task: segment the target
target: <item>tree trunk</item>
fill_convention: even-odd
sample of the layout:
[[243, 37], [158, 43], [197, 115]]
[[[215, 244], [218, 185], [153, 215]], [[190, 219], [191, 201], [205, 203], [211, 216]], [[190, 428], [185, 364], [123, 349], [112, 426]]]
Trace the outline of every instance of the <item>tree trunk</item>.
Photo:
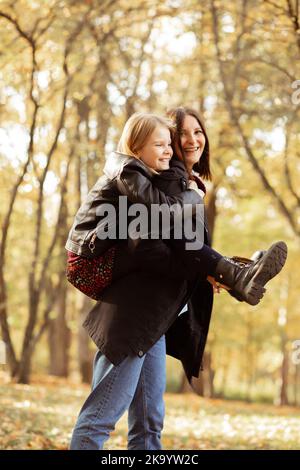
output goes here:
[[186, 376], [184, 372], [183, 371], [181, 382], [179, 389], [179, 393], [193, 393], [194, 391], [190, 384], [189, 383]]
[[289, 359], [289, 355], [286, 346], [286, 342], [284, 342], [283, 345], [283, 358], [281, 368], [281, 378], [280, 399], [280, 404], [281, 406], [290, 404], [289, 403], [288, 398], [288, 373], [289, 365], [288, 363]]
[[33, 331], [37, 316], [37, 309], [38, 307], [36, 299], [36, 293], [32, 293], [29, 303], [29, 320], [26, 329], [22, 347], [21, 360], [20, 358], [19, 366], [17, 370], [14, 378], [16, 379], [17, 383], [26, 384], [30, 383], [30, 379], [32, 356], [34, 350], [32, 342], [33, 338]]
[[29, 384], [30, 382], [31, 365], [32, 359], [32, 354], [33, 352], [31, 347], [29, 343], [26, 348], [27, 349], [23, 349], [22, 356], [22, 357], [19, 363], [19, 366], [14, 377], [13, 377], [16, 381], [17, 383], [22, 384]]
[[282, 362], [280, 372], [281, 385], [280, 389], [279, 404], [282, 405], [289, 405], [288, 392], [289, 364], [289, 360], [288, 341], [287, 329], [288, 325], [289, 301], [289, 278], [287, 278], [286, 283], [282, 282], [280, 294], [281, 301], [281, 305], [278, 311], [278, 322], [280, 326], [281, 351], [282, 355]]
[[253, 379], [254, 358], [253, 351], [253, 334], [254, 328], [253, 323], [254, 321], [253, 316], [251, 311], [249, 311], [245, 319], [246, 326], [247, 332], [246, 342], [244, 350], [245, 352], [246, 358], [244, 370], [246, 386], [246, 391], [245, 400], [250, 403], [252, 399]]
[[217, 214], [216, 203], [217, 191], [217, 187], [213, 186], [212, 190], [211, 190], [207, 196], [206, 209], [207, 221], [211, 239], [211, 244], [213, 241], [213, 237], [216, 218]]
[[50, 359], [49, 370], [49, 374], [61, 377], [68, 377], [69, 371], [69, 352], [71, 332], [66, 322], [66, 304], [67, 288], [65, 281], [58, 294], [55, 307], [57, 312], [57, 317], [49, 322], [48, 333], [48, 339]]
[[219, 397], [224, 397], [226, 394], [227, 385], [229, 378], [229, 368], [230, 364], [231, 354], [229, 351], [227, 351], [228, 359], [222, 368], [222, 377], [220, 383], [221, 381], [220, 391], [218, 394]]
[[200, 373], [198, 378], [192, 378], [192, 385], [194, 390], [198, 395], [203, 396], [211, 399], [214, 395], [214, 391], [213, 382], [215, 373], [212, 368], [212, 357], [210, 351], [205, 351], [203, 358], [203, 371]]
[[206, 368], [207, 379], [206, 381], [207, 387], [205, 391], [205, 396], [211, 398], [215, 397], [214, 388], [214, 382], [215, 372], [212, 367], [212, 355], [210, 351], [208, 351], [207, 354], [207, 370]]
[[192, 377], [192, 387], [189, 383], [184, 373], [183, 374], [179, 393], [189, 393], [194, 392], [198, 395], [210, 398], [214, 396], [214, 390], [213, 386], [214, 372], [211, 366], [211, 352], [205, 352], [203, 358], [203, 366], [204, 370], [200, 372], [200, 373], [198, 378]]

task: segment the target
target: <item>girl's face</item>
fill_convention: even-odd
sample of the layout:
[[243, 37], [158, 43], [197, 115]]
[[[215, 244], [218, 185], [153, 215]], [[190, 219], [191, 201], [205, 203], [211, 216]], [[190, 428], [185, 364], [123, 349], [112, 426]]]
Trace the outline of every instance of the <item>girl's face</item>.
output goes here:
[[[198, 121], [195, 117], [190, 115], [186, 115], [183, 120], [182, 127], [180, 134], [180, 140], [182, 151], [184, 153], [185, 161], [188, 171], [192, 170], [194, 164], [198, 162], [203, 152], [205, 145], [206, 140], [204, 134], [200, 125]], [[178, 152], [180, 159], [181, 157], [181, 152]]]
[[169, 163], [172, 156], [173, 152], [171, 145], [171, 138], [169, 129], [158, 124], [142, 148], [138, 151], [137, 155], [146, 165], [155, 170], [158, 171], [169, 169]]

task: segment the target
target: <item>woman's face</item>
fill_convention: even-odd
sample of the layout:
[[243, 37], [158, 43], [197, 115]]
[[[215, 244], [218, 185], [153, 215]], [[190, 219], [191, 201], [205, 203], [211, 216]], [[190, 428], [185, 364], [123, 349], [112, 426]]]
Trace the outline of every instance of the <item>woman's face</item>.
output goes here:
[[[184, 118], [182, 125], [182, 128], [180, 132], [180, 140], [182, 151], [184, 154], [185, 159], [184, 160], [188, 171], [192, 170], [194, 164], [198, 162], [203, 152], [205, 145], [205, 136], [200, 125], [198, 121], [195, 117], [187, 114]], [[182, 158], [181, 152], [178, 152], [180, 158]]]
[[171, 138], [169, 129], [163, 126], [157, 125], [156, 127], [141, 149], [138, 151], [137, 156], [149, 167], [158, 171], [169, 169], [169, 163], [172, 156], [173, 152], [171, 145]]

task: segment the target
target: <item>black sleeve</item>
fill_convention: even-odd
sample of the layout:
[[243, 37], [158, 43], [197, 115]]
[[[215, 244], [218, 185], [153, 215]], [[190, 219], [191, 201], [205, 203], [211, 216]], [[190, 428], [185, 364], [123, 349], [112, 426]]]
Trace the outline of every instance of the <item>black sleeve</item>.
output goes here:
[[188, 189], [176, 195], [167, 195], [162, 191], [156, 188], [152, 183], [151, 179], [143, 169], [142, 167], [138, 167], [130, 162], [129, 164], [125, 165], [122, 171], [116, 179], [117, 187], [121, 195], [126, 195], [132, 203], [142, 203], [149, 207], [153, 204], [167, 204], [169, 207], [177, 203], [182, 207], [186, 204], [196, 205], [197, 204], [203, 204], [203, 199], [196, 191]]

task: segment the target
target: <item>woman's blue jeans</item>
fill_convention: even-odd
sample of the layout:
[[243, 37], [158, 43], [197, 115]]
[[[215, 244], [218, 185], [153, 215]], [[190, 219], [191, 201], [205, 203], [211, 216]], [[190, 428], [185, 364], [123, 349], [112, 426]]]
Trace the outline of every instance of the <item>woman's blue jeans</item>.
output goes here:
[[117, 422], [127, 409], [128, 411], [128, 450], [154, 450], [161, 449], [161, 433], [163, 426], [165, 408], [163, 397], [166, 385], [166, 355], [165, 336], [162, 336], [152, 348], [141, 358], [137, 356], [127, 356], [118, 366], [114, 366], [99, 350], [95, 356], [92, 389], [79, 414], [73, 433], [70, 448], [72, 450], [99, 450], [103, 449], [104, 442], [108, 439]]

